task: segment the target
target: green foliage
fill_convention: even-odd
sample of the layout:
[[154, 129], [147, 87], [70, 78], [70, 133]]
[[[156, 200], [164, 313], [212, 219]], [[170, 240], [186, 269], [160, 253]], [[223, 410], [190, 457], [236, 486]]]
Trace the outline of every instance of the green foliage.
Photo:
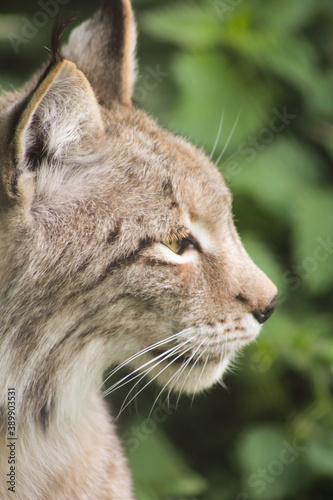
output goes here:
[[238, 459], [244, 478], [242, 482], [243, 491], [247, 493], [256, 499], [261, 499], [270, 500], [284, 498], [299, 491], [304, 484], [307, 484], [307, 477], [304, 473], [304, 464], [303, 455], [306, 448], [290, 438], [285, 432], [285, 428], [278, 426], [262, 426], [257, 428], [253, 427], [247, 432], [239, 438], [236, 448], [238, 451]]
[[[134, 472], [134, 479], [139, 500], [154, 500], [159, 497], [166, 497], [170, 496], [177, 497], [182, 496], [187, 497], [203, 493], [206, 489], [205, 481], [197, 474], [191, 472], [179, 452], [164, 435], [160, 430], [155, 430], [147, 440], [145, 446], [136, 446], [132, 452], [129, 448], [129, 454], [131, 467]], [[132, 433], [136, 435], [135, 423], [131, 425]], [[143, 431], [138, 425], [137, 430], [139, 436]], [[149, 457], [149, 467], [147, 461], [147, 454]]]
[[[211, 153], [215, 142], [223, 109], [224, 115], [222, 131], [214, 156], [216, 162], [231, 137], [218, 165], [233, 190], [235, 219], [244, 243], [253, 260], [276, 282], [280, 291], [280, 306], [264, 328], [258, 342], [245, 350], [235, 374], [227, 377], [229, 391], [217, 388], [191, 402], [183, 397], [177, 411], [167, 412], [155, 425], [154, 432], [144, 432], [140, 423], [124, 415], [122, 423], [125, 444], [128, 433], [133, 437], [138, 426], [142, 436], [128, 452], [140, 500], [204, 499], [209, 500], [314, 500], [331, 500], [333, 492], [333, 414], [332, 391], [333, 360], [332, 311], [333, 281], [333, 191], [332, 183], [333, 133], [333, 86], [332, 43], [333, 3], [329, 0], [201, 0], [184, 2], [143, 0], [135, 2], [140, 33], [139, 46], [140, 71], [136, 94], [136, 103], [156, 116], [162, 124], [192, 139]], [[44, 57], [50, 26], [42, 30], [15, 54], [8, 40], [6, 29], [20, 34], [22, 11], [0, 21], [1, 84], [7, 89], [20, 83]], [[283, 463], [284, 448], [295, 443], [302, 448], [290, 463]], [[140, 400], [143, 420], [156, 396], [148, 391]], [[23, 14], [30, 19], [36, 9], [32, 4], [22, 3]], [[74, 0], [71, 6], [85, 12], [92, 8], [86, 0], [86, 8]], [[113, 398], [113, 404], [120, 406], [124, 392]]]

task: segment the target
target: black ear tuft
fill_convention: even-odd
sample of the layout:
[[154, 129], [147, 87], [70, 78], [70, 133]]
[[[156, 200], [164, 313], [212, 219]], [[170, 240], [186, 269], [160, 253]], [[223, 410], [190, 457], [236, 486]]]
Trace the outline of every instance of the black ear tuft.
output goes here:
[[77, 15], [73, 15], [65, 19], [58, 18], [55, 23], [53, 27], [51, 41], [51, 50], [52, 54], [51, 65], [61, 62], [63, 58], [60, 47], [63, 34], [67, 26], [78, 19], [80, 17]]
[[91, 85], [101, 105], [110, 108], [116, 99], [125, 105], [131, 106], [136, 72], [135, 50], [136, 44], [136, 28], [130, 0], [104, 0], [101, 8], [91, 19], [86, 21], [75, 29], [70, 36], [68, 44], [63, 49], [64, 57], [73, 62], [84, 73]]

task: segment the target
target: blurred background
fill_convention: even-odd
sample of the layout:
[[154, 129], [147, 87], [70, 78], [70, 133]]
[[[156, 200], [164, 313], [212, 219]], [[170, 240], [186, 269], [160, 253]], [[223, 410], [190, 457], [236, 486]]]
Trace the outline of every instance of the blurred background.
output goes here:
[[[177, 0], [134, 0], [139, 30], [138, 54], [140, 66], [135, 96], [136, 103], [157, 118], [160, 124], [187, 137], [213, 155], [233, 192], [235, 221], [245, 246], [253, 259], [279, 287], [280, 307], [264, 327], [257, 343], [246, 348], [237, 362], [238, 367], [225, 378], [226, 389], [219, 386], [193, 398], [172, 396], [168, 405], [163, 396], [150, 412], [159, 389], [150, 386], [119, 416], [118, 423], [134, 475], [138, 500], [274, 500], [331, 500], [333, 496], [333, 413], [332, 390], [333, 364], [332, 308], [333, 290], [333, 29], [333, 0]], [[0, 84], [6, 91], [18, 86], [47, 58], [51, 28], [58, 10], [64, 15], [79, 11], [86, 18], [98, 7], [87, 0], [38, 1], [14, 0], [0, 6]], [[129, 389], [125, 387], [111, 395], [113, 411], [117, 415]], [[223, 114], [223, 125], [218, 135]]]

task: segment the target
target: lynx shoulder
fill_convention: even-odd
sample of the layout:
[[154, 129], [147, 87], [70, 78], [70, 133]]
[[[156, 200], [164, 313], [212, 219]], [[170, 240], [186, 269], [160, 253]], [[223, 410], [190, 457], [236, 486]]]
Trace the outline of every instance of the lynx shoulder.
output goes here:
[[[123, 452], [99, 389], [105, 369], [112, 364], [127, 366], [168, 390], [198, 392], [219, 380], [239, 348], [254, 339], [276, 306], [276, 288], [249, 258], [234, 227], [231, 211], [231, 194], [216, 166], [201, 151], [183, 139], [162, 129], [132, 102], [135, 73], [136, 30], [129, 0], [108, 0], [95, 16], [72, 31], [68, 44], [59, 51], [55, 40], [50, 63], [19, 92], [5, 95], [0, 100], [0, 416], [0, 498], [11, 498], [6, 474], [12, 474], [17, 499], [97, 499], [129, 500], [135, 497]], [[9, 426], [16, 432], [14, 464], [8, 465]], [[12, 413], [9, 419], [9, 390]]]

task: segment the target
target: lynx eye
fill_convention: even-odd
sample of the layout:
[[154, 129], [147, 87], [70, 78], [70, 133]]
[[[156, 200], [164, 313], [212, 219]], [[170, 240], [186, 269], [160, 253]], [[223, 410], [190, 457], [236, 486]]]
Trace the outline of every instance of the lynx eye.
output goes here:
[[193, 249], [197, 247], [195, 241], [190, 237], [181, 238], [175, 237], [171, 237], [173, 238], [167, 238], [162, 241], [162, 243], [175, 253], [179, 255], [183, 254], [186, 250], [188, 250]]

